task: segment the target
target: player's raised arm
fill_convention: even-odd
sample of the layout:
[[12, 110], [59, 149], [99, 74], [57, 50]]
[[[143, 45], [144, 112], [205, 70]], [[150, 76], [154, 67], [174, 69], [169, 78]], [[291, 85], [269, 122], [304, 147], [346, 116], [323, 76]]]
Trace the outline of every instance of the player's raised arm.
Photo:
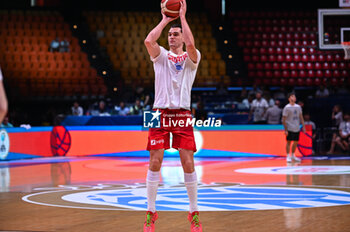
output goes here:
[[183, 32], [183, 36], [184, 42], [186, 46], [186, 50], [191, 60], [195, 63], [199, 62], [198, 61], [197, 52], [196, 50], [194, 38], [189, 26], [187, 22], [185, 14], [186, 14], [187, 8], [186, 0], [183, 0], [179, 3], [181, 3], [181, 6], [179, 14], [180, 16], [181, 24]]
[[144, 41], [144, 43], [150, 56], [153, 58], [156, 58], [160, 53], [160, 48], [158, 43], [157, 42], [163, 30], [169, 22], [173, 21], [174, 20], [178, 18], [174, 18], [168, 17], [162, 12], [162, 19], [158, 25], [149, 33]]

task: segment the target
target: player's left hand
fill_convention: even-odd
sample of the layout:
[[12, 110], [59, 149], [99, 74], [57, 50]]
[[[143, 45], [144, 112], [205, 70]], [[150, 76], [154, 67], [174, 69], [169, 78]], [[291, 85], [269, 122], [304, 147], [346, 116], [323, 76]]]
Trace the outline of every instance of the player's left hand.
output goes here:
[[180, 1], [181, 7], [180, 6], [179, 16], [181, 17], [185, 17], [185, 16], [187, 9], [187, 5], [186, 0], [182, 0]]
[[306, 132], [306, 128], [304, 126], [302, 129], [304, 133]]

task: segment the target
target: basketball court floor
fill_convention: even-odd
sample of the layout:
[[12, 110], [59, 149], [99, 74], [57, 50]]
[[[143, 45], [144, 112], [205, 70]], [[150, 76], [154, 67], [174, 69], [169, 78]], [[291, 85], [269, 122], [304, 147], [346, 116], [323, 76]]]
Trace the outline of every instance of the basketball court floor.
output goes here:
[[[292, 231], [343, 232], [350, 231], [350, 158], [306, 158], [300, 163], [287, 164], [284, 158], [208, 158], [196, 159], [196, 169], [200, 181], [198, 201], [201, 212], [200, 214], [203, 225], [203, 231], [212, 232], [219, 231], [236, 232], [285, 232]], [[0, 162], [1, 179], [0, 184], [0, 231], [142, 231], [142, 227], [146, 208], [145, 179], [148, 166], [148, 158], [110, 158], [93, 157], [75, 158], [61, 157]], [[180, 162], [175, 158], [166, 158], [161, 172], [162, 184], [158, 190], [157, 207], [160, 216], [156, 224], [156, 231], [190, 231], [190, 226], [187, 220], [187, 211], [188, 203], [186, 191], [183, 184], [183, 174]]]

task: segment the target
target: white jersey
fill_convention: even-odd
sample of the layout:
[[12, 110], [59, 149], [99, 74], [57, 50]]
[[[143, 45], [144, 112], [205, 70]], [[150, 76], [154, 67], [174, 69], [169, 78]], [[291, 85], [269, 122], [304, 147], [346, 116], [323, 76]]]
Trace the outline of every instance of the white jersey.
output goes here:
[[190, 110], [192, 84], [193, 84], [201, 56], [199, 51], [197, 49], [197, 63], [195, 63], [191, 60], [186, 52], [180, 55], [177, 55], [170, 51], [169, 51], [162, 47], [160, 47], [160, 54], [155, 58], [150, 57], [153, 62], [154, 66], [155, 76], [155, 98], [153, 108], [161, 108], [178, 109], [182, 108]]
[[293, 132], [299, 132], [300, 130], [300, 123], [301, 123], [300, 119], [300, 115], [302, 115], [302, 109], [298, 104], [290, 105], [292, 104], [288, 104], [284, 107], [282, 115], [287, 118], [286, 119], [287, 130]]

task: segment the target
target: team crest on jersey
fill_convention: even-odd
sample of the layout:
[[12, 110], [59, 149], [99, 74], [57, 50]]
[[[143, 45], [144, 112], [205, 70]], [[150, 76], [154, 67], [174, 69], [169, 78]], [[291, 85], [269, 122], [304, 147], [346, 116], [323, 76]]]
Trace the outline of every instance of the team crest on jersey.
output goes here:
[[175, 63], [176, 70], [179, 71], [183, 70], [183, 68], [181, 64], [179, 63]]

